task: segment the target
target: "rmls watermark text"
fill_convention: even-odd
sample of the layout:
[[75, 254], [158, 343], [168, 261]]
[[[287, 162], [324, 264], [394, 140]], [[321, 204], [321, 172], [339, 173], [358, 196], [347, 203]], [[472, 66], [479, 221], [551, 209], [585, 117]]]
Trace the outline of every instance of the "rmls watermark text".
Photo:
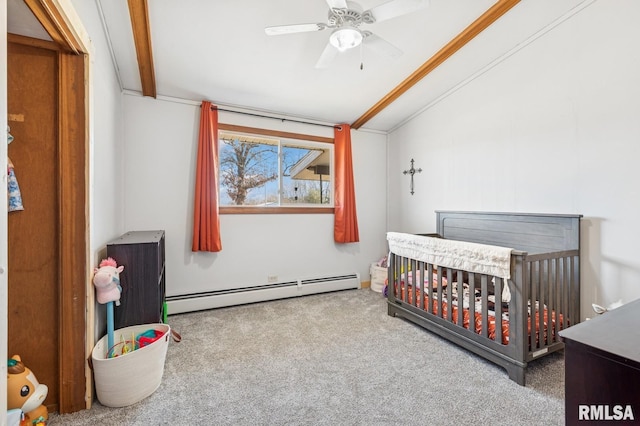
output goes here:
[[631, 405], [582, 405], [578, 405], [578, 420], [594, 421], [601, 420], [635, 420], [633, 410]]

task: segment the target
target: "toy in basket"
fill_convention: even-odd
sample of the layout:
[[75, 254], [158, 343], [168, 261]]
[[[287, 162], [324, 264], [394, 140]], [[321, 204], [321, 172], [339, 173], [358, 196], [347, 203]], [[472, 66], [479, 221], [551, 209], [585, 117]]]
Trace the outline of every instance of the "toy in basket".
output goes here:
[[7, 362], [7, 407], [9, 410], [14, 409], [20, 409], [24, 414], [24, 419], [20, 424], [29, 425], [45, 425], [48, 419], [48, 411], [46, 407], [43, 403], [48, 393], [48, 388], [45, 384], [40, 384], [31, 370], [24, 365], [19, 355], [15, 355]]
[[120, 341], [107, 348], [105, 355], [105, 357], [115, 357], [127, 354], [151, 344], [162, 337], [164, 334], [163, 330], [149, 329], [136, 335], [134, 332], [131, 333], [130, 340], [126, 340], [123, 334], [120, 334]]

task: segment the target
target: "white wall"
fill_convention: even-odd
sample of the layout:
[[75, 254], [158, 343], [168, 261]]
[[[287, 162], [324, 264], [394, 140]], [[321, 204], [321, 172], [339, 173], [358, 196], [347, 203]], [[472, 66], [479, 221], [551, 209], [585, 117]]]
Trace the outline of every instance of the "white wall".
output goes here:
[[[434, 232], [436, 227], [434, 210], [476, 210], [582, 214], [581, 235], [582, 316], [592, 316], [591, 302], [607, 305], [618, 300], [627, 302], [640, 297], [640, 260], [636, 240], [640, 232], [639, 210], [640, 154], [640, 52], [638, 48], [640, 3], [631, 0], [597, 1], [390, 134], [389, 139], [389, 229], [407, 232]], [[416, 195], [409, 196], [407, 177], [400, 172], [408, 167], [411, 156], [426, 171], [416, 176]]]
[[[194, 175], [200, 112], [199, 104], [168, 99], [153, 99], [125, 93], [125, 189], [122, 200], [125, 210], [126, 230], [164, 229], [166, 233], [166, 260], [167, 296], [267, 284], [267, 276], [276, 275], [279, 281], [340, 273], [359, 273], [363, 281], [369, 280], [369, 264], [386, 253], [385, 233], [386, 219], [385, 199], [386, 175], [386, 135], [353, 131], [352, 138], [360, 243], [340, 245], [333, 242], [333, 214], [244, 215], [221, 215], [221, 233], [223, 249], [220, 253], [192, 253], [191, 248]], [[328, 128], [220, 112], [219, 121], [224, 123], [333, 137], [333, 130]]]
[[[89, 56], [89, 128], [89, 231], [90, 269], [94, 268], [106, 254], [106, 243], [124, 232], [124, 211], [122, 200], [124, 181], [122, 162], [124, 141], [123, 132], [122, 94], [101, 22], [99, 9], [96, 1], [73, 0], [73, 5], [90, 39], [91, 49]], [[94, 340], [96, 341], [106, 333], [106, 306], [94, 303], [95, 312]], [[93, 286], [88, 282], [88, 290], [93, 296]]]
[[91, 40], [89, 88], [90, 102], [90, 113], [89, 118], [90, 132], [90, 248], [93, 262], [99, 262], [105, 253], [105, 243], [122, 234], [124, 227], [122, 196], [124, 181], [122, 162], [124, 142], [123, 131], [122, 92], [112, 60], [107, 40], [101, 23], [99, 9], [96, 1], [73, 0], [73, 5]]

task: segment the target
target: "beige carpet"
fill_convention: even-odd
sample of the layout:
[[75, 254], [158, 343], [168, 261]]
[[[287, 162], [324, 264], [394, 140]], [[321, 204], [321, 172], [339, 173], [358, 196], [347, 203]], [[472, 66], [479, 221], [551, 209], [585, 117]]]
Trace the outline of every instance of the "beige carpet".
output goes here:
[[92, 409], [68, 415], [52, 415], [49, 425], [431, 425], [543, 425], [564, 424], [564, 370], [562, 353], [549, 355], [529, 365], [526, 388], [509, 380], [505, 370], [403, 320], [389, 317], [386, 312], [386, 300], [372, 290], [350, 290], [339, 292], [170, 316], [168, 323], [184, 337], [182, 343], [170, 343], [162, 384], [154, 394], [139, 403], [123, 408], [108, 408], [96, 403]]

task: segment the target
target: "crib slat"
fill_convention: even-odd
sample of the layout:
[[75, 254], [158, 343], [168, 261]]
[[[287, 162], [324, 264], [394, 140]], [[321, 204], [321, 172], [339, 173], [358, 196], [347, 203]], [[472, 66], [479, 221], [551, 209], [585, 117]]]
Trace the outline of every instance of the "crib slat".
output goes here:
[[566, 319], [568, 322], [565, 328], [573, 324], [569, 321], [573, 319], [572, 312], [573, 306], [571, 299], [573, 296], [572, 292], [572, 288], [573, 282], [572, 283], [571, 262], [571, 257], [566, 257], [564, 262], [565, 272], [565, 280], [566, 307], [565, 314], [567, 318]]
[[398, 258], [396, 254], [391, 253], [389, 260], [388, 280], [388, 284], [387, 291], [388, 296], [392, 295], [392, 299], [397, 298], [398, 284], [397, 286], [398, 278], [397, 280], [398, 274], [397, 275], [398, 263]]
[[412, 301], [412, 297], [413, 279], [412, 265], [413, 261], [410, 257], [407, 260], [407, 266], [405, 269], [405, 275], [404, 273], [405, 278], [406, 298], [406, 302], [408, 303]]
[[464, 327], [464, 305], [463, 282], [463, 275], [462, 271], [458, 271], [457, 276], [457, 283], [458, 305], [458, 316], [457, 323], [460, 327]]
[[395, 296], [397, 300], [402, 300], [401, 274], [403, 258], [399, 256], [395, 256], [395, 264], [394, 283], [396, 283], [393, 290]]
[[567, 321], [568, 319], [567, 315], [569, 311], [568, 309], [569, 303], [569, 293], [568, 291], [569, 287], [568, 283], [567, 266], [567, 258], [563, 257], [560, 264], [561, 268], [562, 286], [562, 291], [561, 289], [562, 297], [562, 306], [563, 322], [561, 325], [561, 329], [568, 327]]
[[433, 313], [433, 266], [430, 262], [427, 266], [427, 279], [426, 281], [428, 285], [428, 297], [429, 299], [427, 309], [429, 313]]
[[550, 312], [552, 313], [552, 317], [550, 317], [549, 328], [550, 332], [552, 332], [552, 342], [558, 341], [557, 329], [559, 321], [558, 313], [559, 305], [559, 281], [558, 268], [559, 258], [552, 259], [552, 273], [551, 278], [553, 291], [552, 292], [552, 296], [550, 302]]
[[569, 302], [568, 311], [568, 317], [572, 319], [574, 318], [575, 304], [573, 300], [574, 296], [573, 285], [574, 287], [573, 274], [573, 258], [568, 256], [567, 261], [567, 270], [568, 296]]
[[437, 316], [441, 318], [443, 318], [442, 296], [443, 296], [442, 291], [443, 290], [442, 283], [442, 268], [438, 266], [437, 271]]
[[402, 301], [408, 303], [408, 279], [409, 263], [409, 259], [405, 257], [404, 259], [403, 257], [403, 265], [402, 269], [405, 278], [402, 293]]
[[425, 272], [425, 263], [423, 262], [419, 262], [420, 267], [419, 268], [420, 281], [419, 286], [419, 291], [420, 295], [417, 307], [421, 309], [424, 309], [424, 300], [425, 294], [424, 290]]
[[574, 298], [574, 291], [573, 286], [574, 288], [573, 265], [573, 258], [568, 256], [566, 265], [567, 267], [567, 272], [568, 294], [569, 304], [567, 313], [569, 318], [574, 319], [575, 305], [573, 298]]
[[401, 259], [399, 256], [395, 256], [393, 276], [394, 281], [393, 282], [395, 283], [394, 288], [390, 288], [389, 291], [393, 291], [394, 293], [395, 298], [397, 299], [399, 298], [399, 294], [401, 290], [400, 283], [400, 279]]
[[447, 268], [447, 305], [448, 305], [446, 317], [447, 320], [450, 321], [452, 320], [452, 310], [453, 306], [452, 301], [452, 289], [453, 277], [452, 270], [451, 268]]
[[540, 286], [540, 293], [538, 309], [538, 347], [543, 348], [545, 340], [544, 335], [545, 331], [544, 322], [544, 315], [546, 287], [547, 270], [548, 260], [545, 259], [541, 261], [539, 280]]
[[545, 335], [542, 340], [545, 346], [550, 345], [551, 343], [550, 337], [552, 337], [551, 330], [551, 319], [552, 287], [552, 281], [551, 281], [553, 269], [553, 259], [549, 259], [545, 261], [545, 301], [547, 319], [545, 322], [544, 331]]
[[[495, 323], [495, 341], [502, 344], [502, 299], [503, 283], [503, 279], [499, 277], [495, 277], [494, 287], [495, 307], [494, 305]], [[504, 284], [507, 285], [506, 281]]]
[[402, 258], [398, 256], [396, 256], [395, 261], [394, 268], [395, 266], [394, 275], [394, 283], [396, 283], [396, 285], [394, 289], [393, 288], [396, 299], [400, 299], [401, 297], [401, 277], [400, 272], [401, 270]]
[[[417, 286], [418, 282], [417, 271], [416, 272], [417, 266], [417, 262], [414, 258], [410, 260], [411, 288], [411, 292], [410, 299], [413, 303], [413, 307], [418, 305], [417, 298]], [[409, 276], [409, 273], [406, 274]]]
[[484, 337], [488, 337], [488, 330], [489, 326], [488, 321], [488, 287], [487, 283], [488, 279], [487, 275], [483, 274], [481, 276], [481, 314], [482, 322], [481, 335]]
[[566, 269], [567, 283], [567, 301], [568, 299], [567, 314], [568, 318], [573, 319], [573, 313], [574, 305], [572, 301], [573, 294], [573, 290], [572, 288], [573, 284], [572, 269], [572, 258], [567, 256], [565, 265]]
[[537, 271], [540, 263], [536, 261], [531, 263], [530, 287], [530, 297], [529, 301], [530, 305], [529, 324], [530, 332], [529, 330], [530, 346], [530, 350], [535, 351], [537, 347], [536, 336], [536, 332], [537, 324], [535, 320], [536, 316], [536, 305], [537, 295], [538, 279], [538, 275]]
[[571, 307], [571, 286], [570, 263], [570, 258], [566, 257], [563, 264], [564, 266], [564, 274], [565, 286], [564, 290], [565, 300], [565, 308], [564, 312], [565, 316], [565, 328], [571, 325], [570, 319], [572, 318], [570, 313]]
[[545, 285], [544, 281], [545, 273], [545, 259], [544, 260], [538, 261], [537, 280], [538, 289], [536, 309], [536, 348], [542, 348], [544, 344], [544, 305]]
[[547, 308], [547, 345], [552, 345], [554, 338], [554, 332], [553, 327], [555, 311], [555, 295], [554, 295], [556, 287], [555, 284], [555, 259], [549, 259], [548, 264], [549, 264], [548, 273], [547, 285], [548, 285]]
[[394, 275], [393, 271], [395, 267], [395, 254], [391, 253], [390, 252], [388, 260], [387, 277], [387, 298], [393, 301], [393, 296], [395, 296], [393, 289], [395, 288], [395, 284]]
[[558, 288], [558, 298], [557, 305], [558, 313], [557, 324], [556, 326], [558, 331], [562, 330], [565, 326], [566, 317], [565, 294], [564, 290], [565, 286], [564, 273], [564, 258], [560, 257], [557, 262]]
[[475, 273], [468, 273], [469, 295], [468, 299], [469, 303], [469, 330], [475, 332]]
[[558, 313], [557, 332], [567, 327], [567, 303], [566, 288], [565, 261], [566, 257], [560, 257], [557, 263], [558, 275], [559, 297], [557, 305]]
[[580, 298], [579, 275], [579, 256], [570, 256], [572, 268], [571, 281], [571, 298], [573, 309], [571, 309], [570, 316], [573, 324], [577, 323], [580, 318]]

